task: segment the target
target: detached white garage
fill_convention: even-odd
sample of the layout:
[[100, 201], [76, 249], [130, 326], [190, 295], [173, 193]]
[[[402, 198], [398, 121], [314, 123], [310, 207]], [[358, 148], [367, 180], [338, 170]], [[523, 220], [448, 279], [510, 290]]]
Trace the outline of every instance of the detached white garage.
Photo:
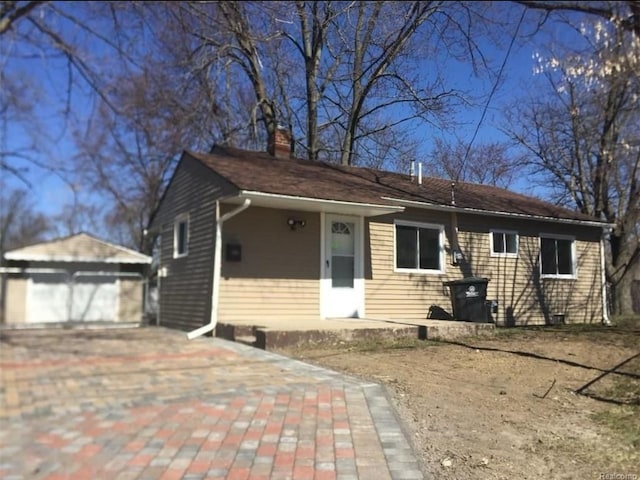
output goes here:
[[7, 252], [2, 273], [3, 324], [37, 324], [77, 322], [141, 322], [143, 313], [144, 301], [144, 275], [146, 266], [151, 263], [151, 258], [138, 252], [99, 239], [85, 233], [29, 246]]

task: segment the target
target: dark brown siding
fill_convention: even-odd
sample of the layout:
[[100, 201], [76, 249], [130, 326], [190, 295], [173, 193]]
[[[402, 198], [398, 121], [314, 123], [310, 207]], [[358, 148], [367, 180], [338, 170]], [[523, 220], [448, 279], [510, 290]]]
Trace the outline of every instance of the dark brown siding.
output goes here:
[[[233, 193], [235, 189], [205, 166], [185, 154], [177, 168], [159, 209], [155, 215], [151, 229], [162, 233], [160, 266], [166, 268], [167, 276], [160, 279], [159, 300], [159, 323], [164, 326], [184, 330], [192, 330], [209, 322], [211, 303], [211, 288], [215, 233], [215, 203], [218, 198]], [[188, 254], [180, 258], [174, 258], [174, 224], [177, 217], [185, 214], [189, 215], [189, 229]]]

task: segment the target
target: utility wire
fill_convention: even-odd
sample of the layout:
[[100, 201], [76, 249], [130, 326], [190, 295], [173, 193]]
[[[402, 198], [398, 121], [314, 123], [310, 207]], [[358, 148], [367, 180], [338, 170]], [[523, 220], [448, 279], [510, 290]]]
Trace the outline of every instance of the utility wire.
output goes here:
[[472, 138], [467, 147], [463, 161], [459, 169], [455, 180], [458, 181], [463, 169], [466, 164], [472, 146], [478, 134], [481, 125], [486, 115], [488, 108], [490, 102], [497, 89], [500, 80], [508, 59], [509, 57], [527, 11], [526, 7], [523, 11], [515, 31], [514, 32], [507, 51], [489, 96], [485, 105], [483, 111]]

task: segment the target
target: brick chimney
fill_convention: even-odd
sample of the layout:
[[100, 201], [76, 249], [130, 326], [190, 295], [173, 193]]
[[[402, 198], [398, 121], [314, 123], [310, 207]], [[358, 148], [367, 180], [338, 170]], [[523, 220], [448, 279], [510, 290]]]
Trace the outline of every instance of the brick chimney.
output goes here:
[[291, 132], [284, 127], [278, 126], [274, 134], [269, 139], [267, 147], [268, 153], [278, 159], [287, 159], [292, 158], [294, 149]]

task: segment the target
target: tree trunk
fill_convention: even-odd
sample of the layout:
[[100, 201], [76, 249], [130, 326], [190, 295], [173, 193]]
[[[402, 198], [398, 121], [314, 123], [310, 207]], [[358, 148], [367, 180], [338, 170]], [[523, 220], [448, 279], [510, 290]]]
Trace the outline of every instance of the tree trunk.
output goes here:
[[620, 315], [630, 315], [634, 314], [633, 308], [632, 289], [634, 277], [634, 273], [633, 269], [626, 270], [626, 272], [612, 289], [612, 299], [613, 313]]
[[318, 4], [314, 2], [311, 6], [311, 21], [305, 11], [304, 3], [298, 1], [298, 13], [301, 25], [302, 43], [302, 48], [305, 65], [306, 92], [307, 106], [307, 153], [308, 159], [314, 161], [318, 160], [318, 109], [319, 95], [316, 83], [318, 76], [318, 72], [320, 56], [324, 40], [324, 27], [318, 17]]
[[626, 222], [623, 222], [612, 232], [609, 238], [610, 249], [607, 261], [607, 278], [612, 286], [612, 313], [622, 315], [633, 314], [633, 304], [631, 292], [632, 283], [634, 278], [636, 269], [634, 266], [640, 257], [640, 250], [636, 242], [630, 241], [624, 229]]

